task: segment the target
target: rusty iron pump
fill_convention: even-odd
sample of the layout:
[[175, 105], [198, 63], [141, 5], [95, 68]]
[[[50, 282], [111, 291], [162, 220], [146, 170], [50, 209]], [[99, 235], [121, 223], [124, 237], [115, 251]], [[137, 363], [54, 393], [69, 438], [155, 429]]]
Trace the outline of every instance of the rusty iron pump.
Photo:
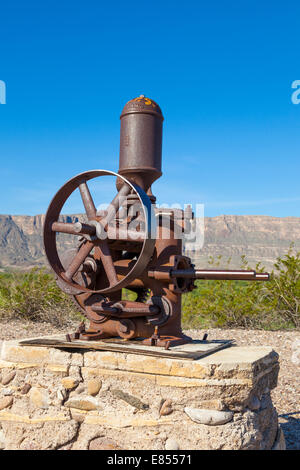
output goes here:
[[[87, 171], [72, 178], [57, 192], [49, 206], [45, 219], [44, 230], [44, 243], [47, 259], [55, 274], [57, 283], [62, 290], [72, 296], [80, 310], [90, 322], [87, 330], [83, 322], [73, 335], [68, 335], [68, 339], [100, 340], [105, 338], [140, 339], [144, 344], [168, 347], [190, 342], [191, 338], [184, 335], [181, 328], [181, 295], [195, 288], [194, 279], [249, 280], [268, 280], [269, 274], [252, 271], [216, 270], [196, 270], [189, 257], [183, 255], [182, 239], [177, 233], [190, 230], [193, 215], [190, 207], [186, 210], [157, 208], [151, 188], [153, 182], [161, 176], [162, 133], [163, 115], [158, 104], [142, 95], [126, 103], [121, 115], [120, 156], [118, 173], [105, 170]], [[94, 178], [112, 174], [116, 179], [116, 195], [106, 210], [97, 210], [87, 183]], [[84, 222], [65, 223], [58, 219], [66, 201], [78, 187], [86, 214]], [[58, 256], [56, 232], [79, 236], [78, 246]], [[136, 293], [135, 301], [122, 299], [123, 287]]]

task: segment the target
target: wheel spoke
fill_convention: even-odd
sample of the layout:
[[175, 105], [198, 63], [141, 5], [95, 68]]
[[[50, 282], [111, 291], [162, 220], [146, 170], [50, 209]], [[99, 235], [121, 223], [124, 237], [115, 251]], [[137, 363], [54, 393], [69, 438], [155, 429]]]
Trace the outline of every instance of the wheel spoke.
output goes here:
[[74, 275], [78, 270], [81, 265], [92, 250], [94, 246], [94, 242], [86, 241], [81, 247], [72, 261], [68, 268], [64, 273], [65, 277], [69, 280], [71, 280]]
[[86, 182], [79, 184], [79, 188], [81, 196], [86, 213], [89, 220], [95, 218], [96, 216], [96, 208], [90, 192]]
[[97, 244], [97, 248], [99, 249], [101, 261], [102, 261], [103, 267], [107, 276], [110, 286], [117, 283], [119, 281], [118, 280], [115, 268], [110, 251], [107, 240], [103, 240], [99, 240]]
[[75, 235], [87, 234], [88, 235], [95, 235], [96, 229], [96, 227], [85, 224], [78, 222], [74, 223], [54, 222], [51, 226], [51, 230], [55, 232], [65, 233]]
[[125, 184], [124, 184], [118, 193], [115, 197], [111, 202], [106, 210], [107, 212], [106, 216], [102, 219], [102, 225], [106, 228], [107, 226], [117, 214], [124, 201], [126, 200], [126, 196], [130, 193], [131, 189], [129, 185]]

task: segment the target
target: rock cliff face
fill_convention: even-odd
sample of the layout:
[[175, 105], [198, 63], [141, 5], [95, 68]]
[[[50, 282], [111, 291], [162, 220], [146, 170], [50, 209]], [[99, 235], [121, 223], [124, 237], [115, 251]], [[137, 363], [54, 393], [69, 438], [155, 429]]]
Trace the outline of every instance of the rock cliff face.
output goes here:
[[[186, 254], [192, 258], [198, 267], [208, 267], [209, 256], [216, 257], [222, 254], [221, 267], [225, 267], [227, 259], [231, 257], [230, 267], [235, 268], [240, 267], [240, 256], [244, 254], [253, 267], [259, 260], [269, 270], [278, 255], [282, 255], [287, 252], [291, 243], [295, 243], [295, 249], [300, 250], [300, 218], [294, 217], [279, 218], [266, 216], [245, 216], [223, 215], [217, 217], [205, 218], [204, 245], [200, 251], [197, 247], [186, 250]], [[42, 232], [45, 215], [27, 216], [0, 215], [0, 268], [27, 268], [31, 266], [48, 264], [44, 254]], [[63, 251], [73, 245], [72, 237], [62, 234], [58, 234], [58, 245]], [[82, 220], [82, 215], [62, 216], [61, 221], [68, 222]]]
[[[45, 257], [43, 243], [43, 228], [45, 217], [44, 215], [28, 216], [22, 216], [0, 215], [0, 268], [25, 268], [46, 265], [47, 261]], [[73, 245], [73, 236], [68, 237], [64, 234], [58, 234], [57, 238], [59, 249], [66, 249]], [[60, 220], [64, 222], [74, 222], [83, 218], [79, 215], [65, 216], [61, 216]]]
[[274, 262], [278, 256], [285, 254], [288, 250], [291, 243], [294, 243], [295, 249], [300, 251], [300, 218], [296, 217], [290, 217], [280, 218], [268, 216], [246, 216], [223, 215], [211, 218], [205, 218], [204, 227], [204, 244], [201, 250], [195, 249], [188, 251], [187, 255], [192, 257], [197, 266], [207, 266], [207, 262], [210, 256], [216, 257], [222, 255], [221, 266], [225, 267], [227, 258], [231, 258], [231, 267], [236, 268], [240, 267], [241, 261], [240, 256], [244, 254], [253, 268], [259, 260], [268, 270], [272, 267]]

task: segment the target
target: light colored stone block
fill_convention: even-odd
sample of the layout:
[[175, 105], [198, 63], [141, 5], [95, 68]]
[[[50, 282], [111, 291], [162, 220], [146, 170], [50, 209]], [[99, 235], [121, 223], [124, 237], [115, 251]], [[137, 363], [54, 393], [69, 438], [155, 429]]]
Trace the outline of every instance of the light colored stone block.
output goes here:
[[187, 415], [194, 421], [200, 424], [211, 425], [209, 426], [221, 425], [226, 423], [232, 420], [233, 416], [233, 412], [215, 410], [205, 409], [199, 409], [187, 407], [184, 410]]
[[55, 365], [65, 365], [65, 364], [81, 366], [83, 365], [83, 355], [80, 353], [71, 353], [67, 351], [56, 348], [52, 348], [32, 346], [20, 346], [18, 340], [11, 341], [4, 341], [1, 350], [1, 360], [10, 362], [23, 363]]
[[44, 409], [48, 409], [49, 407], [49, 395], [48, 391], [42, 388], [34, 387], [32, 387], [29, 393], [30, 400], [33, 405], [34, 406], [38, 408]]
[[75, 388], [78, 384], [78, 380], [76, 378], [72, 377], [64, 377], [61, 381], [62, 386], [67, 390], [71, 390]]
[[13, 362], [29, 363], [40, 364], [65, 364], [70, 362], [71, 354], [67, 352], [56, 349], [52, 349], [48, 348], [31, 346], [29, 347], [19, 346], [18, 341], [4, 341], [2, 348], [2, 352], [1, 359], [6, 361]]
[[65, 404], [66, 407], [71, 408], [77, 409], [85, 411], [97, 410], [100, 406], [100, 404], [98, 400], [93, 397], [89, 396], [84, 397], [86, 396], [78, 395], [80, 396], [74, 396], [68, 400]]
[[96, 378], [91, 378], [93, 379], [88, 380], [87, 385], [87, 390], [89, 394], [90, 395], [94, 396], [97, 395], [100, 390], [102, 385], [102, 381]]
[[165, 450], [179, 450], [179, 446], [176, 440], [174, 439], [168, 438], [166, 441], [165, 446]]
[[44, 415], [40, 417], [36, 418], [31, 418], [27, 415], [18, 415], [11, 412], [5, 411], [1, 411], [0, 414], [0, 422], [12, 422], [19, 423], [34, 424], [38, 424], [48, 422], [63, 422], [71, 420], [69, 419], [71, 418], [67, 415], [62, 413], [53, 416], [51, 415]]

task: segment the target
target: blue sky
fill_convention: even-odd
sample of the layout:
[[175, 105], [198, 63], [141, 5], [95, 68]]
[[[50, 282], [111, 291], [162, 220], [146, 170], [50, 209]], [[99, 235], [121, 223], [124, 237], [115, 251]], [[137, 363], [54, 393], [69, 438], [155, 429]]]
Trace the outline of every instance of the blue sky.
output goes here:
[[[163, 146], [163, 177], [154, 184], [153, 191], [161, 203], [204, 203], [206, 216], [225, 214], [259, 214], [277, 216], [300, 216], [299, 164], [300, 148], [300, 105], [291, 104], [292, 82], [300, 78], [300, 45], [299, 40], [300, 2], [234, 1], [230, 2], [168, 1], [71, 1], [11, 1], [0, 6], [0, 80], [5, 81], [7, 88], [6, 105], [0, 105], [0, 214], [36, 214], [45, 212], [53, 195], [64, 182], [79, 172], [99, 168], [118, 170], [120, 112], [128, 100], [143, 93], [159, 103], [165, 116]], [[76, 213], [79, 208], [75, 202], [68, 209]]]

